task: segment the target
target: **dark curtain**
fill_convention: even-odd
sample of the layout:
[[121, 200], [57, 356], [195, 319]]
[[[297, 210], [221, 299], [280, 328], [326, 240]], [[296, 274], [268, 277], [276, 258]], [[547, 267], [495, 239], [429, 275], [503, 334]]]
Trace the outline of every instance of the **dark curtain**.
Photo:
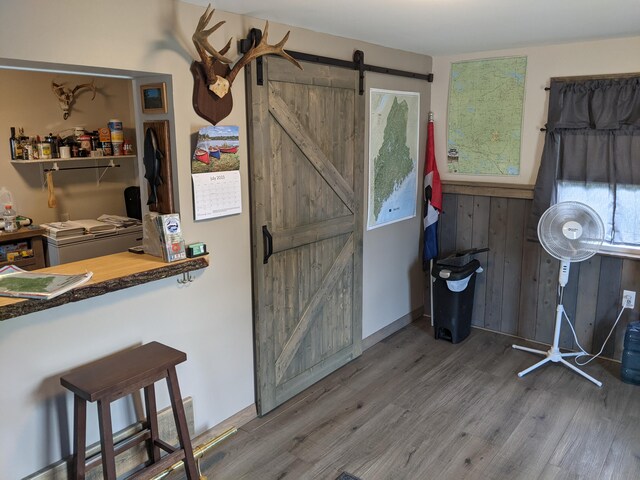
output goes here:
[[557, 179], [578, 182], [598, 182], [607, 183], [613, 187], [619, 184], [640, 185], [640, 76], [628, 78], [573, 81], [552, 81], [550, 86], [548, 115], [543, 152], [535, 188], [531, 215], [527, 224], [527, 238], [537, 239], [536, 229], [539, 218], [547, 208], [555, 203], [555, 188]]

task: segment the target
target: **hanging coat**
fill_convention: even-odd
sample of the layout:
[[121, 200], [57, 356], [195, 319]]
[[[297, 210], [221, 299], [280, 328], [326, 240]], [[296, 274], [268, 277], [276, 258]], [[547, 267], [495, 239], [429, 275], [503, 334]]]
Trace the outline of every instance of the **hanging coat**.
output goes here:
[[145, 177], [149, 183], [149, 195], [147, 205], [152, 205], [158, 203], [157, 192], [157, 187], [163, 183], [161, 176], [161, 170], [163, 155], [163, 153], [159, 150], [157, 137], [155, 131], [151, 128], [147, 128], [145, 133], [144, 152], [143, 162], [145, 169]]

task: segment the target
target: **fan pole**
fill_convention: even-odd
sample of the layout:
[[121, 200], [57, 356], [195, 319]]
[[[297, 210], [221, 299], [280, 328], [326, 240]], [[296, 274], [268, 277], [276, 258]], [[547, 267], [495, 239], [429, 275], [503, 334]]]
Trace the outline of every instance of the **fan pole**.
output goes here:
[[[549, 362], [561, 363], [595, 384], [601, 388], [602, 383], [581, 370], [576, 366], [564, 359], [567, 357], [574, 357], [580, 355], [581, 352], [560, 353], [559, 344], [562, 319], [564, 312], [563, 304], [560, 302], [557, 306], [553, 345], [548, 351], [544, 351], [513, 344], [512, 348], [544, 356], [545, 358], [528, 368], [518, 373], [519, 378], [542, 366]], [[568, 267], [565, 272], [561, 269], [561, 276], [564, 274], [568, 276]]]

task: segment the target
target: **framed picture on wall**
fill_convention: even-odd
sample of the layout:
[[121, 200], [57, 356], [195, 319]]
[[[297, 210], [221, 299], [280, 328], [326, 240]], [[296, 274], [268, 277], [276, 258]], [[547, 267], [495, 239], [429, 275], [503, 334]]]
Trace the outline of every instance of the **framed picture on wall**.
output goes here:
[[140, 85], [142, 110], [146, 114], [156, 114], [167, 113], [166, 90], [166, 85], [163, 81], [159, 83]]

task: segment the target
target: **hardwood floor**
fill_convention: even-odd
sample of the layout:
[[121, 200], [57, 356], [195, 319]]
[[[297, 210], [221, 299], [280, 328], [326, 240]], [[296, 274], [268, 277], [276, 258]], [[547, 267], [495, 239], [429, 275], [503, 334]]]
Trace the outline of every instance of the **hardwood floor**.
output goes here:
[[394, 479], [542, 479], [547, 480], [640, 479], [640, 387], [624, 384], [619, 379], [619, 364], [606, 361], [590, 364], [585, 370], [605, 383], [600, 389], [563, 366], [551, 364], [520, 379], [515, 373], [538, 361], [535, 355], [511, 349], [514, 338], [475, 329], [467, 340], [457, 345], [433, 338], [430, 327], [420, 320], [372, 347], [357, 359], [264, 417], [252, 421], [202, 459], [203, 472], [210, 480], [245, 479], [335, 479], [344, 470], [365, 480]]

